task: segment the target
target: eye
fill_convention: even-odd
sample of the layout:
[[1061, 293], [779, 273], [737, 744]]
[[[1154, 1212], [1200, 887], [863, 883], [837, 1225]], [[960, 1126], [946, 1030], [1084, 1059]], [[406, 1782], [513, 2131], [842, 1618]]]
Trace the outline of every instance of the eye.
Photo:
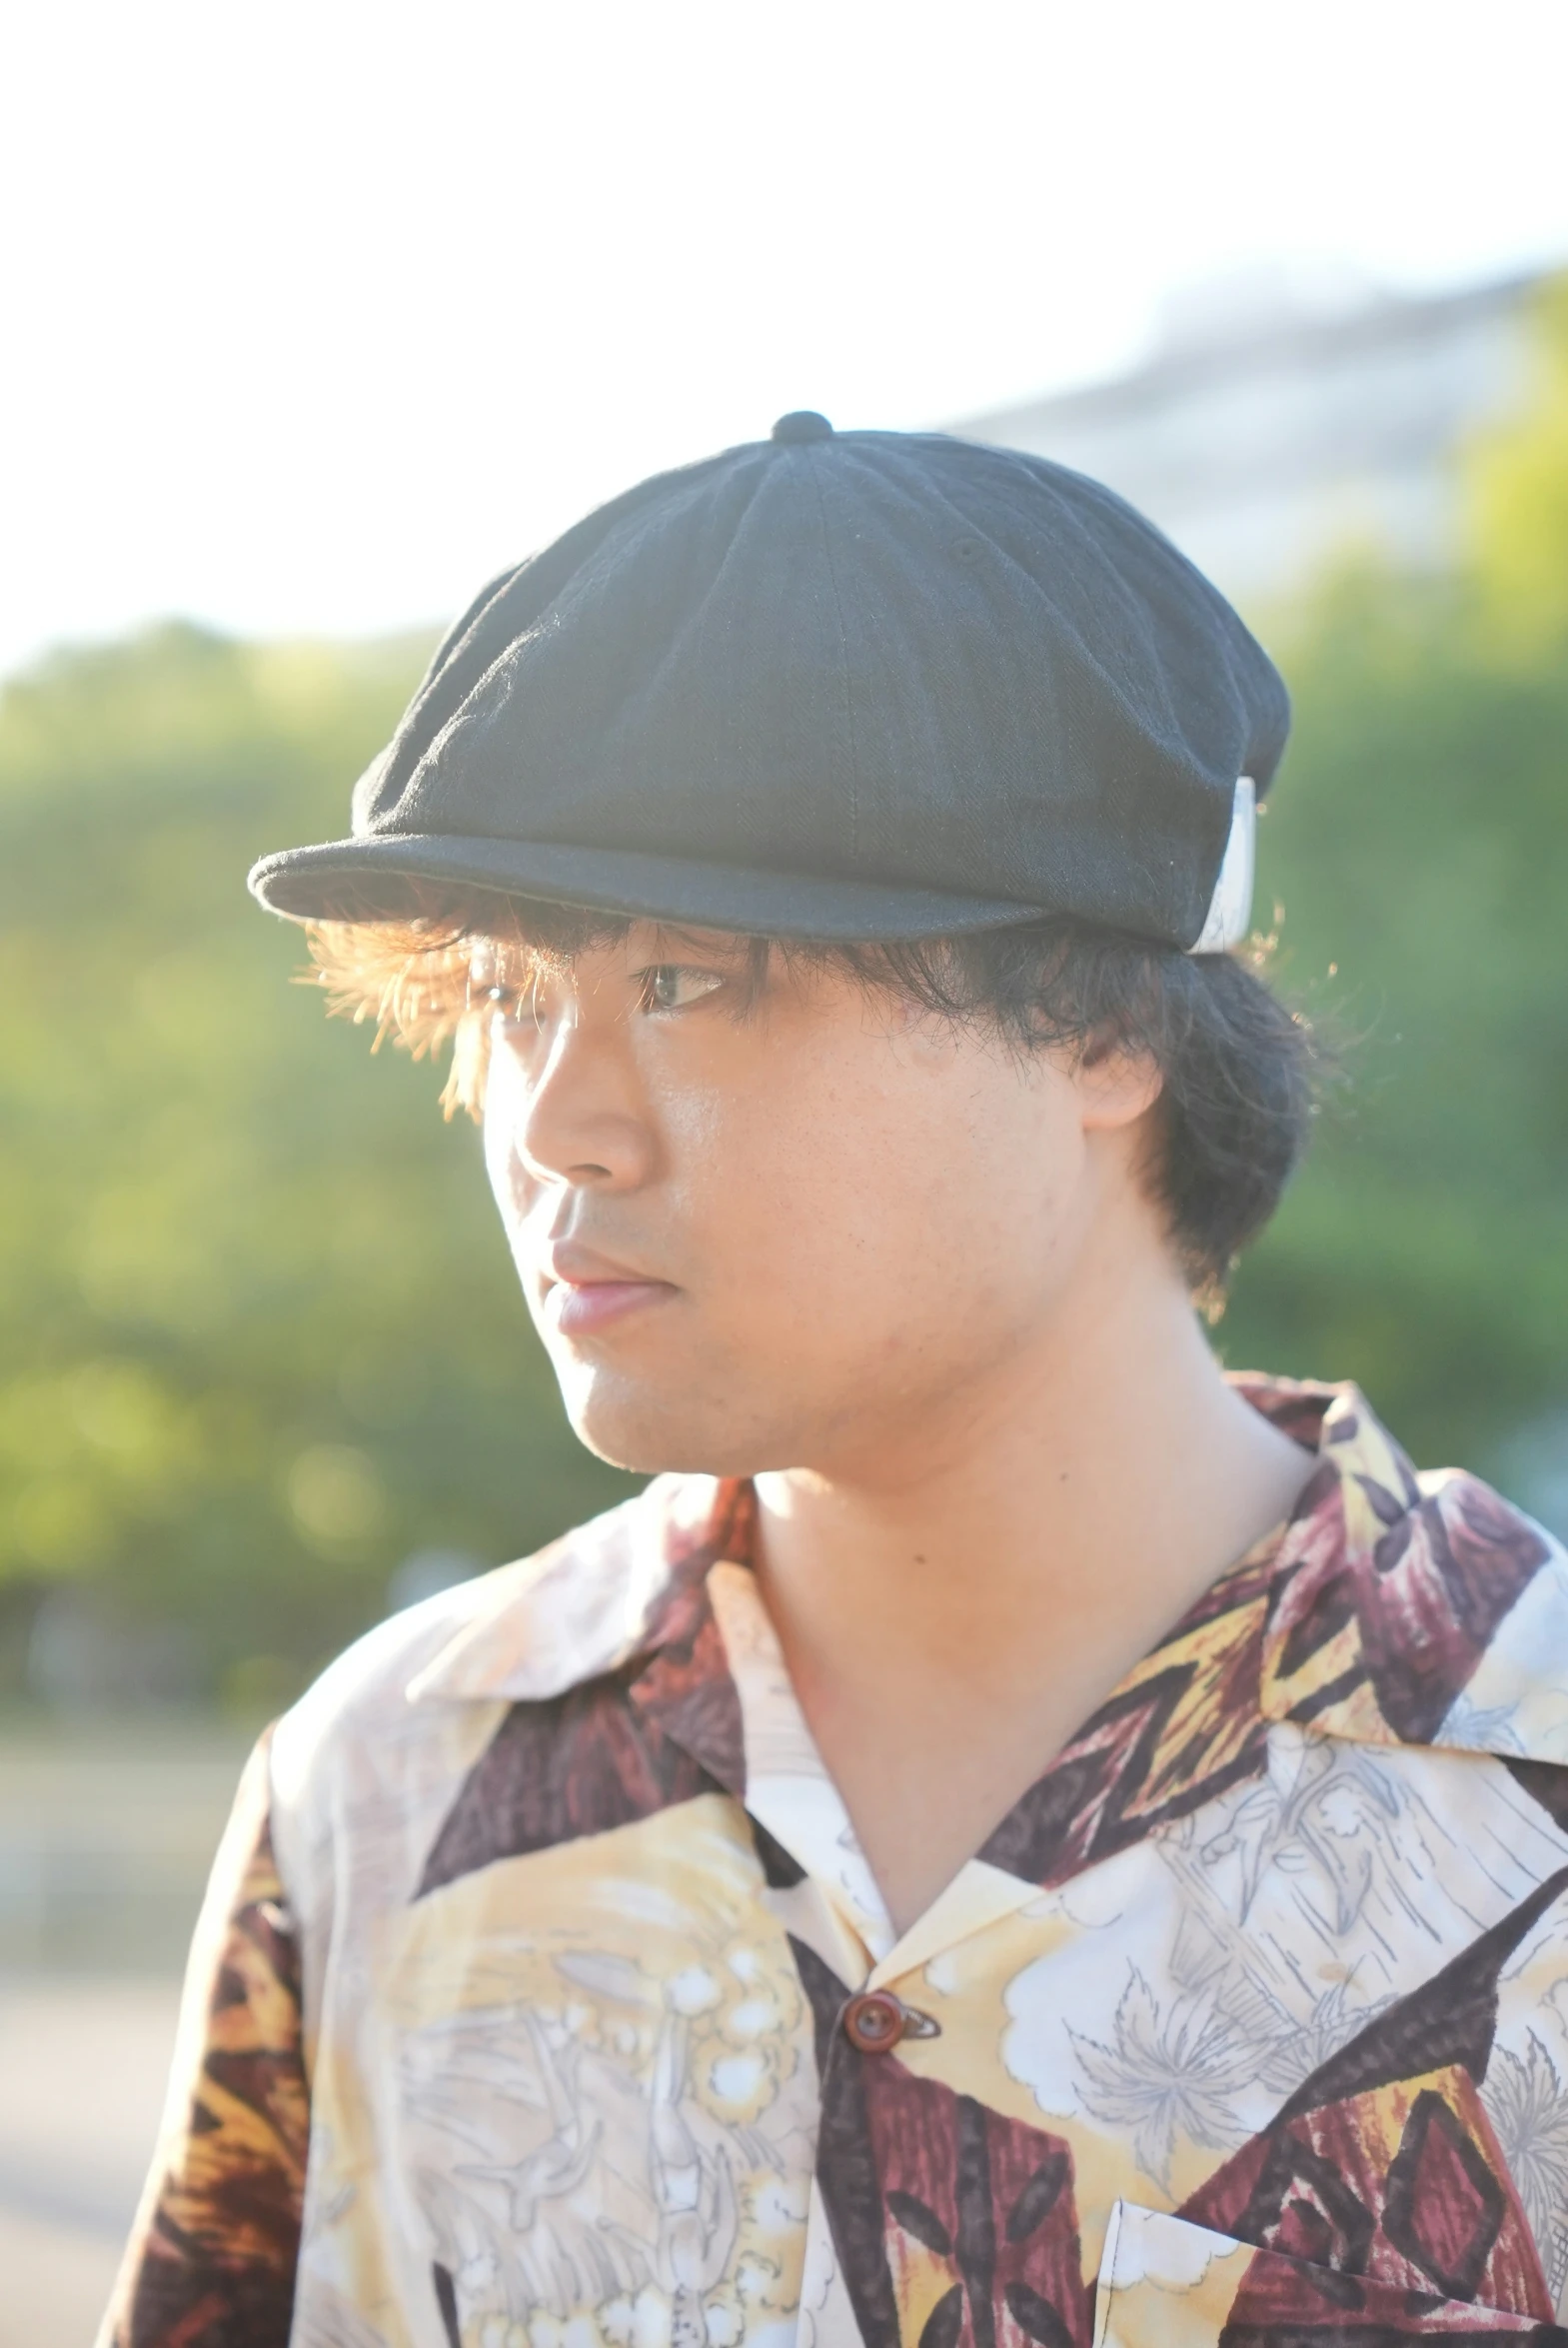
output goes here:
[[641, 974], [643, 1010], [653, 1012], [673, 1012], [683, 1010], [722, 987], [725, 981], [719, 973], [695, 967], [669, 964], [650, 967]]

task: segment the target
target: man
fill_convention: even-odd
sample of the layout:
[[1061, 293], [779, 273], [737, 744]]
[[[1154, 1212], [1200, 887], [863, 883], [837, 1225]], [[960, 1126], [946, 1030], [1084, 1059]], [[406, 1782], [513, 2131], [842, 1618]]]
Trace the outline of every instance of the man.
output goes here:
[[449, 1101], [484, 1115], [489, 1169], [529, 1302], [584, 1440], [656, 1481], [628, 1507], [373, 1631], [265, 1739], [243, 1786], [198, 1936], [167, 2128], [105, 2337], [128, 2348], [765, 2348], [1386, 2341], [1549, 2328], [1568, 2272], [1568, 1584], [1548, 1537], [1465, 1475], [1416, 1477], [1354, 1390], [1222, 1375], [1195, 1311], [1274, 1204], [1306, 1131], [1309, 1042], [1244, 960], [1253, 806], [1281, 756], [1288, 710], [1273, 668], [1214, 590], [1108, 492], [1037, 460], [930, 437], [844, 433], [795, 413], [766, 441], [642, 486], [491, 587], [451, 633], [390, 749], [359, 786], [351, 839], [267, 858], [252, 879], [264, 904], [305, 922], [334, 1002], [421, 1050], [454, 1042]]

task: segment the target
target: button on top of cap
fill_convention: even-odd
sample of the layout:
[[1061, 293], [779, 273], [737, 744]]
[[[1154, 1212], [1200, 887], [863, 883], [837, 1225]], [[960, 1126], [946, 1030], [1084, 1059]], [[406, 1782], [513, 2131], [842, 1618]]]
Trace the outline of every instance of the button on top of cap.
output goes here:
[[823, 415], [815, 411], [804, 410], [787, 413], [778, 419], [771, 430], [774, 442], [789, 445], [803, 444], [833, 437], [833, 427]]

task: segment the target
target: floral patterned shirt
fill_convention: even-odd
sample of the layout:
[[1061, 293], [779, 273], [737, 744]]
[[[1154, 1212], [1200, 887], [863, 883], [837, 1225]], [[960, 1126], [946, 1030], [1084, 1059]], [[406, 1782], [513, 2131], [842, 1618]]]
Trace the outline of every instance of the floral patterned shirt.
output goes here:
[[750, 1487], [673, 1477], [530, 1560], [436, 1597], [367, 1636], [275, 1727], [247, 1773], [197, 1937], [167, 2126], [102, 2341], [113, 2348], [1382, 2348], [1400, 2335], [1552, 2337], [1568, 2279], [1568, 1560], [1542, 1530], [1464, 1474], [1416, 1475], [1352, 1389], [1240, 1380], [1247, 1397], [1319, 1459], [1289, 1524], [1225, 1573], [1088, 1720], [916, 1923], [895, 1932], [796, 1702], [749, 1566]]

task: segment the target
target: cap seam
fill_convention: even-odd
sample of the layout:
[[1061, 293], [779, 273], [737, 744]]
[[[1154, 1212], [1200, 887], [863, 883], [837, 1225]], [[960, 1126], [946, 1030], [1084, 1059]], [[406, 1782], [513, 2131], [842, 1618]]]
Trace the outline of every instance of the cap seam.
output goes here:
[[849, 758], [849, 843], [851, 860], [858, 865], [858, 762], [853, 697], [847, 653], [847, 633], [831, 545], [830, 532], [821, 480], [813, 451], [810, 460], [812, 484], [816, 500], [824, 554], [833, 600], [839, 638], [839, 653]]

